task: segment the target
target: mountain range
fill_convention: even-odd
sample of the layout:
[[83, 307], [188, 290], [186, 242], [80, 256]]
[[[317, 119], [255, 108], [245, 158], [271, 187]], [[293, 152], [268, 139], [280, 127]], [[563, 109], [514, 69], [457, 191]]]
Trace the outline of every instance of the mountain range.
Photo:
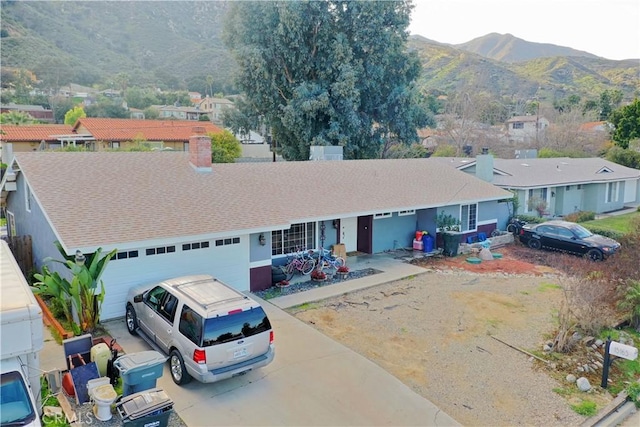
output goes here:
[[[208, 75], [214, 78], [213, 87], [232, 92], [236, 64], [222, 42], [222, 33], [228, 1], [119, 1], [63, 1], [55, 2], [1, 1], [0, 65], [6, 69], [28, 69], [51, 86], [72, 82], [87, 85], [113, 86], [118, 75], [127, 74], [129, 85], [151, 85], [200, 91]], [[420, 36], [410, 36], [408, 46], [420, 56], [424, 68], [418, 83], [424, 91], [435, 93], [470, 90], [484, 92], [496, 97], [539, 98], [556, 99], [574, 94], [595, 99], [606, 89], [620, 89], [628, 100], [638, 95], [640, 84], [639, 60], [614, 61], [567, 47], [525, 41], [509, 34], [492, 33], [461, 44], [452, 45], [430, 40]]]

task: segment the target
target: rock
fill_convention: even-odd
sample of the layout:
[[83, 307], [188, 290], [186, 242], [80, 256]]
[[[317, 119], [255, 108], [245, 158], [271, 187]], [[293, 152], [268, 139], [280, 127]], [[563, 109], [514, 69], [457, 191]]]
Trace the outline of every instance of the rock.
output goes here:
[[588, 347], [594, 350], [598, 350], [598, 346], [594, 344], [592, 344], [591, 347]]
[[590, 367], [594, 372], [598, 370], [600, 368], [595, 364], [593, 363], [589, 365]]
[[555, 370], [557, 368], [557, 364], [553, 362], [550, 362], [552, 363], [548, 363], [550, 364], [548, 365], [550, 369]]
[[570, 383], [575, 383], [577, 379], [573, 374], [568, 374], [566, 377], [566, 381]]
[[547, 344], [545, 344], [543, 348], [543, 351], [547, 353], [551, 352], [552, 351], [552, 347]]
[[591, 390], [591, 386], [587, 378], [583, 377], [581, 377], [577, 379], [576, 383], [579, 390], [583, 392], [587, 392]]
[[587, 336], [587, 337], [582, 338], [582, 341], [585, 346], [589, 346], [592, 345], [595, 339], [595, 338], [591, 336]]
[[580, 333], [576, 332], [574, 332], [571, 338], [573, 340], [571, 341], [577, 342], [581, 340], [582, 339], [582, 335]]
[[483, 248], [479, 253], [479, 258], [484, 261], [489, 261], [494, 259], [492, 254], [488, 248]]
[[601, 362], [597, 361], [595, 361], [594, 363], [595, 367], [596, 365], [598, 369], [602, 369], [603, 368], [603, 364]]
[[577, 369], [578, 372], [584, 372], [584, 368], [582, 366], [578, 366]]
[[594, 343], [599, 347], [602, 347], [604, 344], [604, 342], [600, 339], [596, 339]]

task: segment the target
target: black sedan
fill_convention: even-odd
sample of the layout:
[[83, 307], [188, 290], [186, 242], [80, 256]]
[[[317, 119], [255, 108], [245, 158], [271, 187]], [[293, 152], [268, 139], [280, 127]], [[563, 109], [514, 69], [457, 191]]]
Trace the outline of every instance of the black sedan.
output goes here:
[[519, 239], [522, 243], [534, 249], [545, 249], [558, 251], [581, 255], [585, 255], [592, 260], [597, 261], [603, 260], [617, 251], [621, 245], [618, 242], [610, 238], [594, 234], [582, 226], [572, 222], [555, 220], [537, 224], [526, 225], [520, 230]]

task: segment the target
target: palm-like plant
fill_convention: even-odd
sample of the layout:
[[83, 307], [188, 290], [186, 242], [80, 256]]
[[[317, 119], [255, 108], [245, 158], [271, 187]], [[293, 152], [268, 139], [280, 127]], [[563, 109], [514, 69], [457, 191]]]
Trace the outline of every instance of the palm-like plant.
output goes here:
[[[53, 242], [65, 260], [61, 261], [50, 258], [46, 258], [43, 262], [59, 262], [69, 269], [72, 275], [71, 282], [63, 278], [56, 272], [52, 272], [45, 266], [42, 274], [34, 275], [39, 282], [34, 285], [38, 288], [35, 292], [58, 298], [64, 307], [68, 307], [69, 299], [78, 316], [79, 324], [82, 331], [92, 331], [98, 323], [101, 305], [104, 300], [105, 292], [104, 284], [101, 277], [109, 261], [117, 253], [116, 248], [102, 257], [102, 249], [98, 248], [95, 253], [91, 254], [86, 257], [78, 250], [74, 256], [67, 255], [61, 244], [57, 241]], [[66, 320], [71, 321], [71, 313], [65, 311]]]

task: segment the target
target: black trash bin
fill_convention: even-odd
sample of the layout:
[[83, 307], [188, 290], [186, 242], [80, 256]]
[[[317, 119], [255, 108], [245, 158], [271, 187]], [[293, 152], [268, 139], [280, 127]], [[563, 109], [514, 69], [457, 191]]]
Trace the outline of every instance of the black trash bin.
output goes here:
[[122, 400], [116, 404], [116, 409], [122, 420], [124, 426], [129, 427], [167, 427], [173, 408], [173, 403], [164, 390], [157, 388], [147, 390], [138, 392], [122, 398]]

